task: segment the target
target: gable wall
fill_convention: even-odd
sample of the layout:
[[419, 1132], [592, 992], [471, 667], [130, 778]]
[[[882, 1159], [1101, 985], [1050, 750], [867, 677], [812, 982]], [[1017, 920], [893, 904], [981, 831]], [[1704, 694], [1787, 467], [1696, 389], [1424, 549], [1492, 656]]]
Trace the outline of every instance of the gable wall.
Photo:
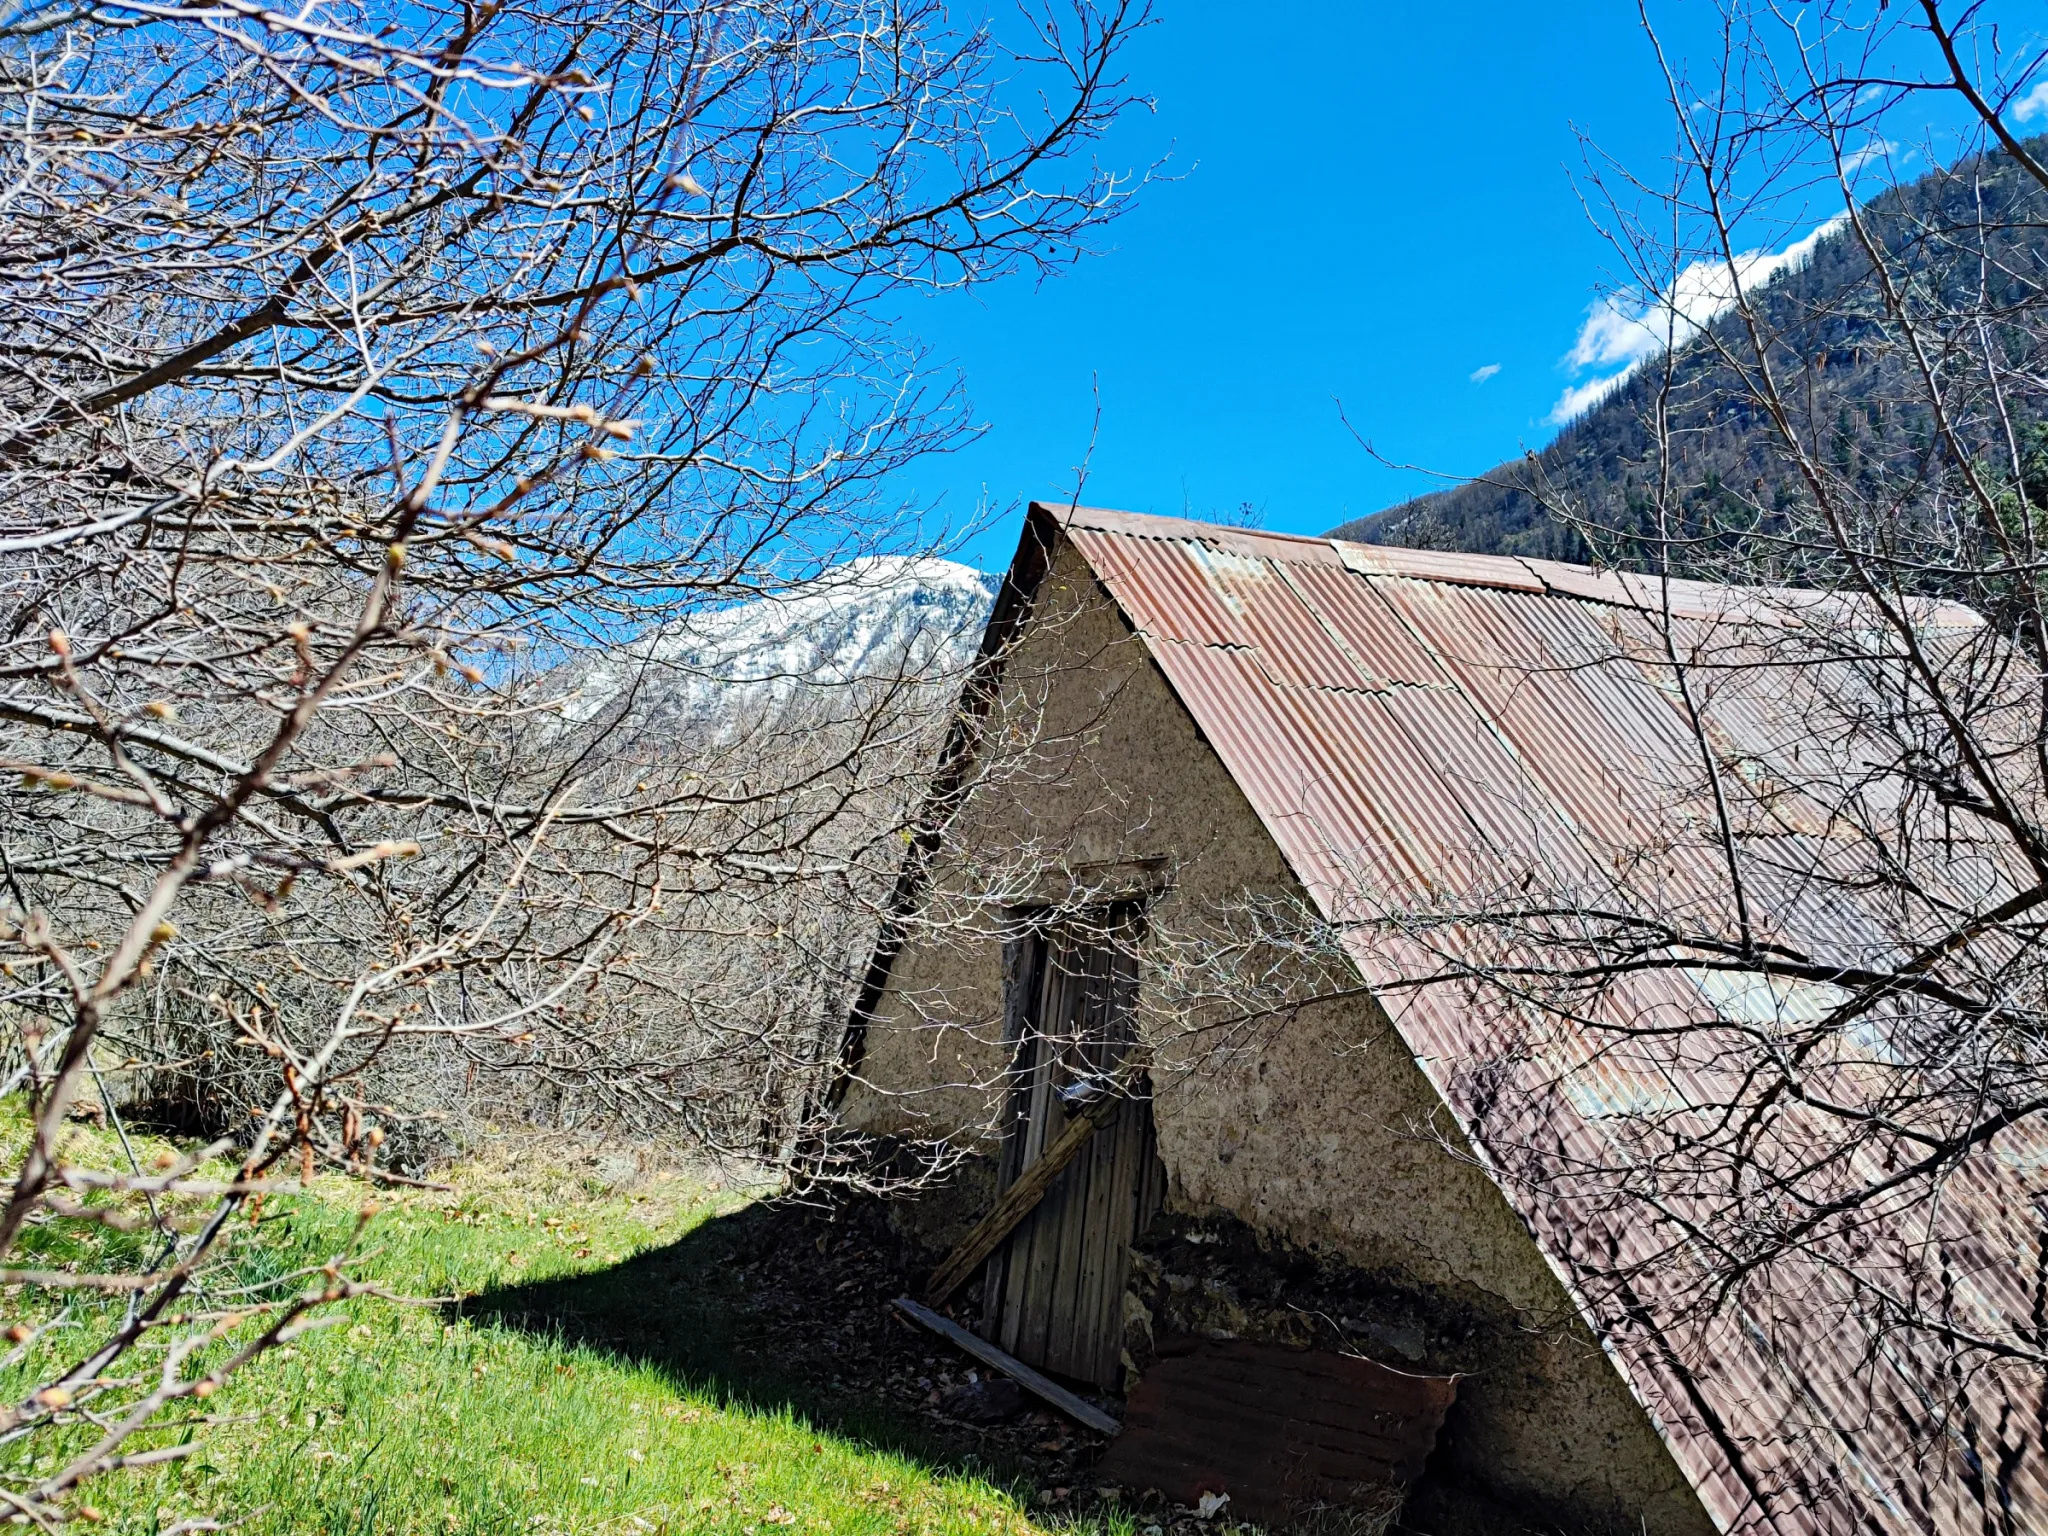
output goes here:
[[[1374, 1003], [1362, 995], [1316, 1002], [1219, 1052], [1217, 1037], [1150, 1014], [1140, 1024], [1157, 1044], [1155, 1113], [1171, 1213], [1226, 1212], [1273, 1240], [1450, 1300], [1466, 1314], [1488, 1318], [1503, 1344], [1483, 1375], [1466, 1379], [1443, 1451], [1454, 1478], [1487, 1484], [1496, 1495], [1589, 1524], [1695, 1535], [1711, 1528], [1643, 1413], [1572, 1312], [1563, 1290], [1494, 1185], [1464, 1156], [1432, 1088]], [[1026, 863], [1058, 862], [1112, 886], [1147, 859], [1166, 863], [1168, 885], [1147, 914], [1154, 933], [1186, 932], [1246, 892], [1295, 899], [1300, 889], [1244, 797], [1071, 546], [1063, 542], [1010, 667], [991, 739], [1041, 743], [1029, 767], [999, 766], [968, 808], [958, 849], [1031, 849]], [[934, 915], [946, 931], [915, 936], [898, 958], [843, 1111], [856, 1127], [891, 1136], [947, 1136], [992, 1151], [996, 1079], [1002, 1068], [1002, 954], [990, 912], [972, 893], [992, 888], [989, 870], [944, 857], [934, 871]], [[1017, 874], [998, 884], [1014, 902], [1032, 877]]]

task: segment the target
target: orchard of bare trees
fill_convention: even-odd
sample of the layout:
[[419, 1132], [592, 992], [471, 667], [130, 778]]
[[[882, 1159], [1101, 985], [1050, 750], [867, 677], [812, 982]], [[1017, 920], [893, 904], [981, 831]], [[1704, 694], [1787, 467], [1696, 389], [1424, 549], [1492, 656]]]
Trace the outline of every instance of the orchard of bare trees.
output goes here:
[[[662, 1127], [772, 1157], [810, 1112], [863, 917], [889, 883], [933, 750], [936, 637], [902, 646], [864, 674], [691, 726], [673, 701], [721, 681], [687, 638], [704, 616], [930, 540], [881, 493], [890, 472], [969, 428], [954, 386], [883, 313], [904, 295], [1050, 271], [1078, 256], [1135, 185], [1092, 161], [1102, 131], [1133, 103], [1118, 60], [1141, 9], [1113, 0], [977, 21], [934, 3], [569, 3], [80, 5], [27, 0], [0, 19], [0, 722], [0, 898], [7, 1089], [28, 1093], [34, 1127], [0, 1213], [0, 1276], [125, 1297], [61, 1371], [0, 1412], [0, 1441], [23, 1442], [66, 1423], [68, 1452], [0, 1492], [26, 1518], [51, 1521], [161, 1411], [199, 1406], [227, 1374], [357, 1288], [348, 1259], [254, 1290], [220, 1287], [248, 1203], [323, 1169], [404, 1182], [477, 1102]], [[198, 1182], [199, 1153], [165, 1167], [76, 1165], [59, 1154], [68, 1115], [144, 1105], [215, 1142], [240, 1171]], [[45, 1275], [21, 1257], [24, 1234], [56, 1222], [143, 1232], [113, 1271]]]

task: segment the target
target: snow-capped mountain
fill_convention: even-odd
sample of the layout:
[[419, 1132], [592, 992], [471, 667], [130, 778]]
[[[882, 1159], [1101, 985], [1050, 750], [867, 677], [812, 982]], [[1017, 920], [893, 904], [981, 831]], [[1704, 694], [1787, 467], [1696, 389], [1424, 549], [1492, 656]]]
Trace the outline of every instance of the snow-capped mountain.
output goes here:
[[931, 557], [871, 556], [848, 561], [772, 597], [708, 611], [643, 638], [583, 670], [567, 715], [571, 720], [591, 720], [630, 695], [635, 716], [677, 721], [771, 713], [798, 695], [915, 678], [938, 684], [957, 679], [976, 653], [998, 581], [966, 565]]
[[901, 668], [964, 663], [978, 645], [994, 595], [994, 580], [965, 565], [930, 557], [871, 556], [849, 561], [784, 594], [708, 613], [655, 642], [655, 654], [725, 680], [789, 680], [830, 683], [893, 675]]

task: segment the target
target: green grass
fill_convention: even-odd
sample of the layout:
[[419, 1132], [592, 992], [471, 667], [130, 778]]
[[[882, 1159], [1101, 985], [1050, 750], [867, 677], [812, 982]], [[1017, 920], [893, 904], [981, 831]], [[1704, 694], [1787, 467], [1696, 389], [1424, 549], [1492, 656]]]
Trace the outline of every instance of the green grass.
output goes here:
[[[115, 1531], [150, 1532], [191, 1515], [217, 1516], [244, 1533], [547, 1535], [570, 1532], [841, 1533], [845, 1536], [980, 1536], [1037, 1531], [1020, 1491], [918, 1450], [915, 1431], [833, 1415], [834, 1432], [769, 1399], [754, 1402], [716, 1374], [643, 1361], [442, 1307], [363, 1300], [335, 1310], [336, 1322], [239, 1373], [205, 1408], [232, 1421], [206, 1431], [204, 1450], [184, 1462], [100, 1478], [82, 1495]], [[657, 1177], [633, 1193], [598, 1193], [571, 1176], [474, 1165], [454, 1170], [455, 1193], [380, 1194], [361, 1272], [395, 1291], [424, 1299], [575, 1285], [578, 1275], [633, 1275], [633, 1256], [663, 1248], [748, 1204], [748, 1195], [680, 1175]], [[272, 1200], [241, 1264], [248, 1278], [323, 1261], [347, 1235], [365, 1194], [361, 1186], [323, 1179], [309, 1195]], [[55, 1222], [36, 1234], [37, 1263], [81, 1262], [97, 1239]], [[88, 1335], [66, 1329], [0, 1380], [0, 1392], [19, 1394], [35, 1364], [74, 1349]], [[12, 1286], [0, 1301], [1, 1322], [48, 1317], [55, 1299]], [[709, 1338], [722, 1295], [709, 1277], [694, 1291]], [[0, 1451], [0, 1475], [21, 1476], [34, 1450]], [[20, 1145], [19, 1109], [8, 1114], [0, 1154]], [[172, 1427], [141, 1438], [140, 1446], [169, 1443], [184, 1432]]]

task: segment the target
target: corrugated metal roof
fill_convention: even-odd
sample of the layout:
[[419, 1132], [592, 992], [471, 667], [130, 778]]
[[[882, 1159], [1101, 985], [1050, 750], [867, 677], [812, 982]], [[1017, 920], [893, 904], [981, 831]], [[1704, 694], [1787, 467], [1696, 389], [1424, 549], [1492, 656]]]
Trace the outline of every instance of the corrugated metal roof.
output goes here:
[[[1723, 773], [1741, 776], [1736, 832], [1756, 853], [1746, 894], [1760, 932], [1877, 960], [1899, 942], [1886, 914], [1844, 888], [1873, 852], [1844, 834], [1843, 806], [1866, 818], [1898, 789], [1862, 759], [1853, 729], [1816, 737], [1815, 710], [1856, 706], [1818, 697], [1838, 683], [1773, 668], [1769, 626], [1850, 632], [1869, 615], [1856, 601], [1814, 593], [1715, 588], [1557, 564], [1342, 544], [1080, 508], [1036, 509], [1055, 518], [1122, 608], [1327, 917], [1349, 923], [1407, 909], [1481, 904], [1532, 869], [1560, 888], [1604, 881], [1673, 914], [1715, 915], [1729, 898], [1693, 715]], [[1524, 1017], [1472, 982], [1386, 991], [1389, 1013], [1604, 1340], [1722, 1528], [1790, 1533], [2048, 1531], [2047, 1403], [2037, 1367], [1988, 1357], [1963, 1377], [1927, 1335], [1878, 1326], [1844, 1276], [1915, 1286], [1938, 1274], [1949, 1319], [1992, 1343], [2038, 1349], [2048, 1306], [2048, 1137], [2023, 1124], [1950, 1174], [1939, 1204], [1881, 1208], [1705, 1315], [1668, 1263], [1615, 1283], [1616, 1256], [1662, 1253], [1658, 1216], [1610, 1176], [1663, 1117], [1734, 1099], [1745, 1063], [1713, 1031], [1653, 1029], [1758, 1006], [1663, 969], [1600, 992], [1583, 1027]], [[1381, 925], [1352, 949], [1369, 982], [1470, 967], [1489, 939], [1478, 924], [1407, 933]], [[1847, 1090], [1883, 1069], [1883, 1018], [1872, 1016], [1866, 1038], [1810, 1068]], [[1964, 634], [1981, 622], [1965, 608], [1929, 602], [1914, 615], [1928, 629]], [[1879, 1152], [1863, 1147], [1839, 1176], [1876, 1185]], [[1937, 872], [1942, 879], [2012, 880], [2000, 850], [1987, 846], [1987, 873]], [[1695, 1191], [1658, 1189], [1662, 1211], [1681, 1211]], [[1813, 1131], [1787, 1114], [1779, 1136]]]

